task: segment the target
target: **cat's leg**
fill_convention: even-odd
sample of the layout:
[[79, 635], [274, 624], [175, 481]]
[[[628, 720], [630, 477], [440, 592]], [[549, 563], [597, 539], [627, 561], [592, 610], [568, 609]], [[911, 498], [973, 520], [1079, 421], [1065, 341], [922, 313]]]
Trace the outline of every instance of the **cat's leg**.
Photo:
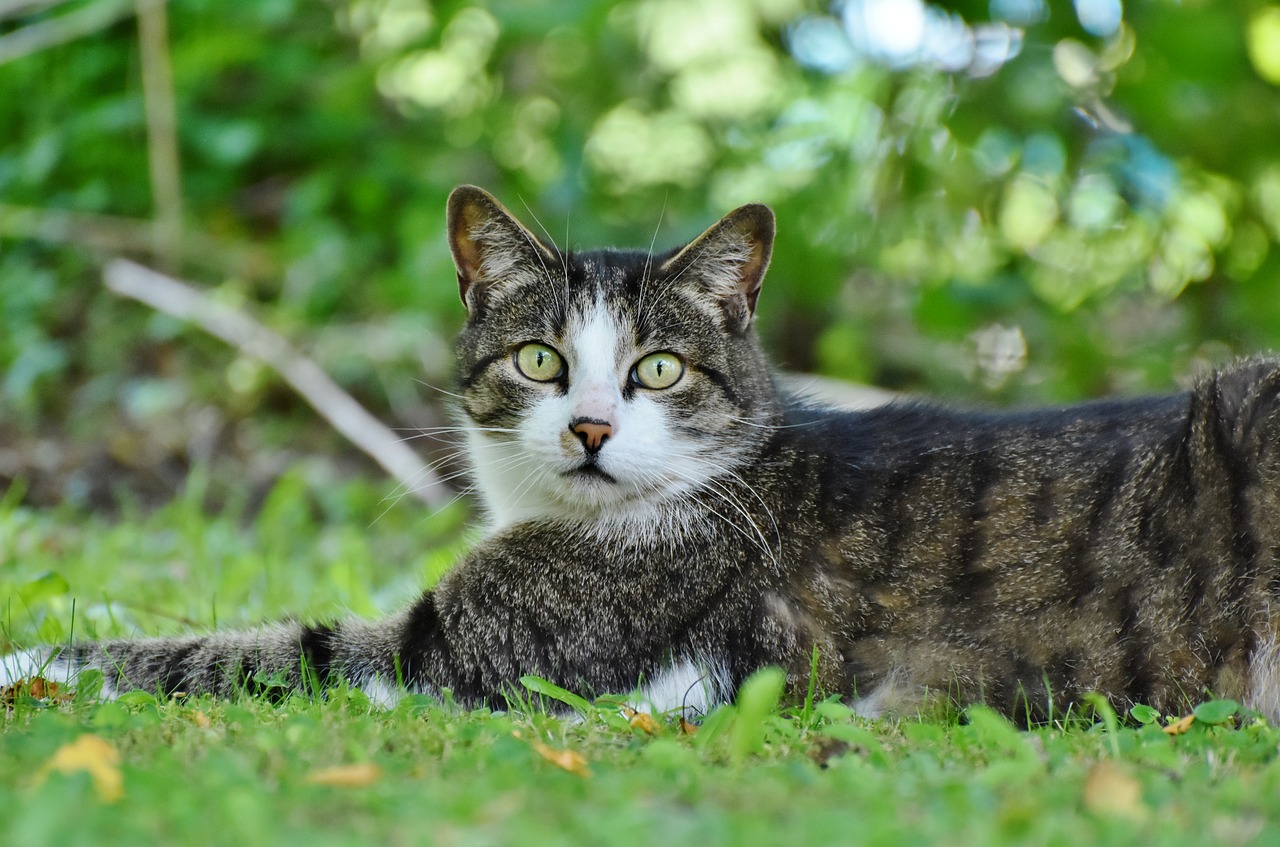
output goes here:
[[908, 714], [919, 710], [923, 698], [921, 688], [910, 684], [907, 673], [901, 670], [892, 670], [873, 689], [865, 693], [860, 692], [849, 704], [855, 713], [864, 718], [873, 719], [889, 716], [898, 716]]
[[683, 715], [707, 715], [715, 706], [731, 701], [734, 687], [726, 663], [703, 656], [689, 657], [675, 658], [640, 686], [634, 705], [637, 710], [657, 714], [679, 711]]
[[1266, 626], [1259, 627], [1259, 639], [1251, 655], [1244, 705], [1263, 714], [1272, 726], [1280, 726], [1280, 619], [1272, 617]]

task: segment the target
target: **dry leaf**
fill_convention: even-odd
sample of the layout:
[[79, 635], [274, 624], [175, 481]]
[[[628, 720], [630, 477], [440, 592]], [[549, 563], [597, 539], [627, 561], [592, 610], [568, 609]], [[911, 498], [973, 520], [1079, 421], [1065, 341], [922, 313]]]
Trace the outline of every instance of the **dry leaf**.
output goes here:
[[43, 782], [53, 770], [66, 774], [78, 772], [88, 772], [98, 795], [105, 802], [113, 802], [123, 797], [123, 779], [119, 766], [119, 752], [107, 742], [96, 735], [88, 734], [60, 747], [42, 769], [37, 781]]
[[313, 784], [344, 788], [355, 788], [366, 787], [379, 781], [382, 776], [382, 771], [376, 764], [366, 762], [333, 766], [312, 771], [306, 776], [306, 781]]
[[45, 679], [41, 677], [34, 677], [27, 682], [28, 693], [34, 698], [41, 699], [46, 699], [59, 702], [69, 702], [73, 696], [57, 683]]
[[683, 717], [681, 717], [679, 725], [680, 732], [685, 735], [691, 736], [697, 733], [700, 728], [696, 725], [692, 724]]
[[1138, 820], [1145, 819], [1150, 811], [1142, 804], [1140, 783], [1124, 769], [1110, 761], [1105, 760], [1097, 763], [1091, 768], [1085, 779], [1082, 798], [1085, 809], [1093, 813], [1116, 815]]
[[628, 719], [629, 724], [633, 729], [640, 730], [651, 736], [658, 735], [661, 731], [661, 727], [653, 717], [649, 713], [639, 712], [623, 705], [622, 710], [623, 715]]
[[[590, 777], [592, 774], [584, 757], [573, 751], [553, 748], [534, 738], [528, 742], [533, 750], [549, 762], [563, 769], [581, 777]], [[512, 730], [512, 736], [523, 740], [521, 733], [517, 730]]]
[[1179, 735], [1188, 731], [1195, 720], [1194, 714], [1189, 714], [1164, 727], [1163, 730], [1166, 734], [1175, 735]]
[[37, 699], [46, 700], [53, 702], [68, 702], [72, 700], [72, 695], [61, 685], [38, 676], [27, 679], [21, 679], [10, 685], [0, 688], [0, 702], [7, 706], [13, 704], [19, 696], [24, 695]]
[[542, 757], [553, 764], [580, 777], [591, 777], [591, 772], [587, 765], [586, 759], [575, 751], [553, 748], [536, 740], [531, 742], [532, 748]]
[[[532, 749], [549, 762], [570, 772], [583, 777], [588, 777], [592, 775], [585, 758], [576, 752], [553, 748], [534, 738], [528, 742]], [[511, 735], [519, 740], [524, 740], [522, 733], [518, 730], [512, 730]]]

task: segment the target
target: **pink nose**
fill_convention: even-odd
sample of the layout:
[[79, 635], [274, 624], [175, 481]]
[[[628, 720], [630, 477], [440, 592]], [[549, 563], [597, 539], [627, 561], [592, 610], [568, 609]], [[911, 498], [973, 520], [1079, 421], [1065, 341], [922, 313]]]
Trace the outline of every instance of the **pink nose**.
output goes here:
[[605, 421], [588, 418], [578, 418], [571, 423], [569, 428], [579, 439], [589, 454], [595, 454], [600, 450], [604, 443], [613, 433], [612, 425]]

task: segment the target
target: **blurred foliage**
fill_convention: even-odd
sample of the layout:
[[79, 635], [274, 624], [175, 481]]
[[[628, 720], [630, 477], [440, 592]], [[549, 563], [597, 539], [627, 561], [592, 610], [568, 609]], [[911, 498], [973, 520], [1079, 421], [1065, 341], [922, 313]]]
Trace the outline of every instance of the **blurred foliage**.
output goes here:
[[[444, 196], [458, 182], [482, 184], [560, 245], [670, 246], [692, 236], [736, 204], [763, 199], [779, 213], [779, 243], [761, 307], [762, 329], [783, 366], [988, 403], [1055, 401], [1162, 389], [1234, 354], [1280, 346], [1280, 6], [1256, 1], [1061, 0], [846, 0], [835, 7], [795, 0], [365, 0], [226, 2], [183, 0], [168, 7], [184, 212], [180, 271], [287, 333], [386, 421], [409, 427], [441, 423], [440, 402], [451, 370], [447, 340], [462, 318], [443, 234]], [[95, 32], [0, 63], [0, 480], [27, 477], [31, 499], [99, 502], [172, 493], [191, 465], [218, 455], [234, 481], [266, 484], [299, 455], [333, 446], [326, 430], [266, 369], [189, 328], [104, 292], [99, 261], [122, 252], [153, 263], [152, 197], [137, 21], [127, 16]], [[0, 5], [0, 61], [13, 39], [109, 0]]]

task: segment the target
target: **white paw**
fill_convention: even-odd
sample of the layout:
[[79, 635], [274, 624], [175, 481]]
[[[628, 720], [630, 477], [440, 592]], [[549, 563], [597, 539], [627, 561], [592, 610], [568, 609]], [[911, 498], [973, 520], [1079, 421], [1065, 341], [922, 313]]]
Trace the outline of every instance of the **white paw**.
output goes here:
[[637, 711], [659, 714], [681, 710], [682, 716], [698, 716], [707, 714], [713, 707], [723, 702], [727, 686], [728, 673], [722, 664], [708, 662], [697, 662], [686, 659], [673, 662], [640, 688], [638, 702], [634, 705]]
[[[22, 680], [29, 680], [37, 677], [73, 689], [77, 685], [82, 668], [75, 667], [64, 658], [50, 657], [51, 649], [45, 648], [28, 651], [19, 651], [0, 658], [0, 687], [12, 685]], [[114, 700], [120, 693], [111, 682], [104, 678], [102, 686], [97, 695], [98, 700]]]
[[366, 695], [371, 703], [385, 710], [393, 710], [407, 693], [403, 687], [389, 684], [378, 677], [373, 677], [354, 686]]
[[29, 679], [35, 677], [41, 677], [54, 681], [60, 681], [53, 678], [48, 672], [56, 664], [56, 660], [51, 661], [48, 656], [48, 651], [19, 651], [0, 658], [0, 686], [7, 686], [12, 685], [24, 679]]

